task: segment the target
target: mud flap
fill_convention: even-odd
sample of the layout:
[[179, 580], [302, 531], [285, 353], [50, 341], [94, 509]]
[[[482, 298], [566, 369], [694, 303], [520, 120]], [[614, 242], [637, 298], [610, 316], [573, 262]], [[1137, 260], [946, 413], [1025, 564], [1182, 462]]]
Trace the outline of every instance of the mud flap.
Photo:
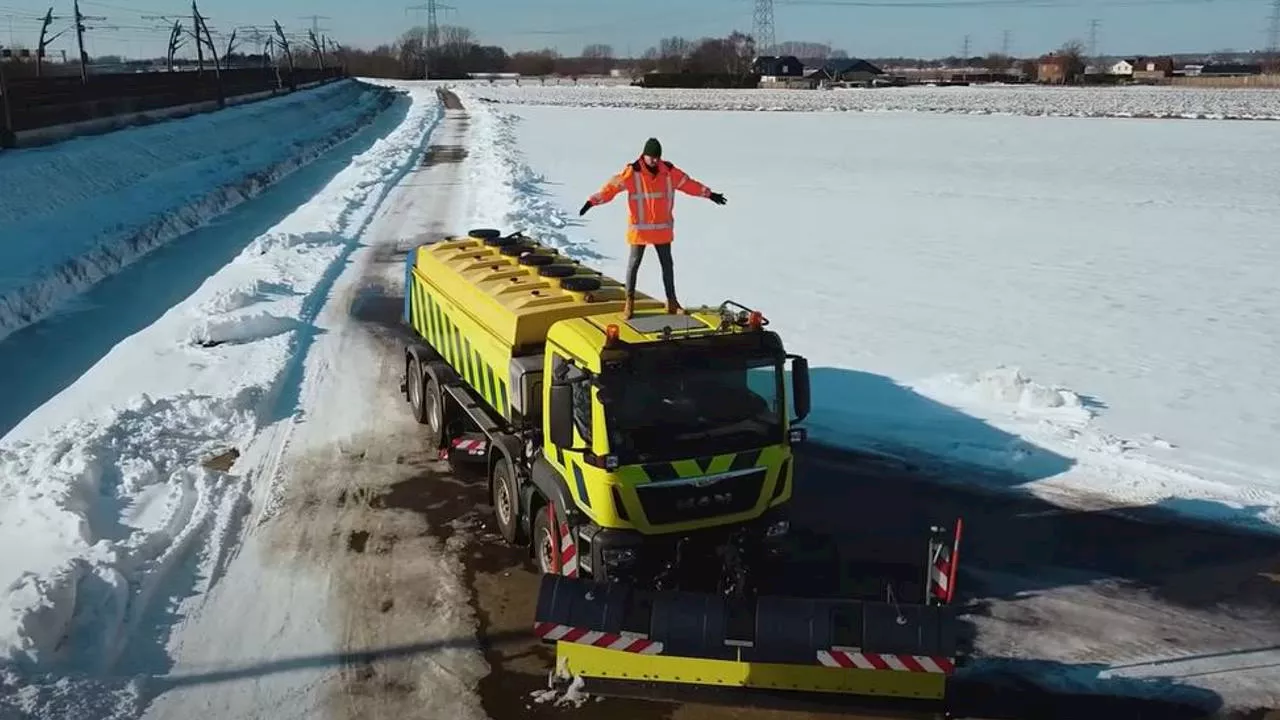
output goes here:
[[553, 548], [552, 559], [552, 566], [558, 575], [576, 579], [579, 575], [579, 565], [578, 548], [572, 531], [567, 521], [557, 513], [554, 501], [547, 502], [546, 509], [549, 526], [556, 529], [559, 540], [558, 544]]
[[640, 683], [650, 688], [644, 696], [677, 697], [679, 686], [717, 687], [722, 690], [781, 692], [785, 695], [827, 694], [890, 698], [927, 703], [931, 712], [944, 703], [948, 678], [955, 670], [956, 621], [951, 609], [945, 606], [834, 599], [814, 599], [762, 596], [752, 603], [732, 601], [716, 594], [642, 590], [618, 583], [607, 584], [550, 574], [542, 576], [533, 631], [542, 641], [556, 644], [557, 662], [602, 694], [633, 694], [608, 690], [619, 683]]
[[446, 447], [439, 449], [439, 458], [443, 460], [456, 459], [465, 459], [475, 462], [487, 459], [489, 444], [488, 438], [482, 433], [465, 433], [451, 439]]

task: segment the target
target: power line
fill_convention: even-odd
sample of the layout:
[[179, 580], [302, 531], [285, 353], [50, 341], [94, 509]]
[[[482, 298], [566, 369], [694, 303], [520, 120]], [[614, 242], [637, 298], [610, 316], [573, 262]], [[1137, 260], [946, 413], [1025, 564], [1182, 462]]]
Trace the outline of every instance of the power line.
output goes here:
[[753, 26], [752, 35], [756, 44], [757, 54], [771, 54], [776, 46], [774, 4], [773, 0], [756, 0], [753, 18]]
[[1253, 0], [1104, 0], [1100, 2], [1088, 2], [1082, 0], [874, 0], [788, 0], [782, 4], [798, 6], [863, 8], [868, 7], [908, 9], [955, 9], [997, 7], [1018, 8], [1074, 7], [1086, 5], [1090, 7], [1140, 7], [1163, 6], [1220, 4], [1228, 2], [1249, 2]]
[[438, 10], [457, 10], [452, 6], [446, 5], [435, 0], [429, 0], [425, 4], [406, 6], [406, 12], [413, 11], [420, 18], [421, 12], [426, 11], [427, 15], [427, 50], [435, 50], [439, 45]]
[[1275, 60], [1280, 52], [1280, 0], [1273, 0], [1268, 33], [1268, 44], [1267, 51], [1271, 59]]
[[318, 34], [328, 30], [322, 30], [319, 26], [319, 20], [323, 19], [328, 20], [333, 18], [328, 16], [316, 15], [309, 15], [305, 16], [301, 16], [301, 19], [311, 19], [311, 32]]
[[1101, 21], [1098, 19], [1090, 19], [1089, 23], [1090, 27], [1089, 56], [1091, 60], [1097, 58], [1097, 31]]
[[963, 50], [962, 48], [961, 58], [967, 62], [970, 57], [970, 48], [971, 36], [967, 33], [963, 39]]

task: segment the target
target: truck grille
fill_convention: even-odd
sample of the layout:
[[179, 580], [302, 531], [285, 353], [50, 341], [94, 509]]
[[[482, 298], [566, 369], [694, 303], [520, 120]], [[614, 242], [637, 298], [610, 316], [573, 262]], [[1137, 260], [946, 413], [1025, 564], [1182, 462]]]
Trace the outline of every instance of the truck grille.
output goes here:
[[759, 499], [768, 468], [761, 467], [748, 471], [693, 479], [646, 483], [636, 486], [636, 493], [649, 524], [660, 525], [697, 520], [744, 512], [754, 507]]

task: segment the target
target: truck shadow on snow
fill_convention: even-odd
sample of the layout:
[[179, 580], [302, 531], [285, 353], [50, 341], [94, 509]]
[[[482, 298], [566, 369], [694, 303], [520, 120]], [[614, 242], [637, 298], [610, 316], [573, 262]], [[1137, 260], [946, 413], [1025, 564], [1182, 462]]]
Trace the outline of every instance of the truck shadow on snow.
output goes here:
[[271, 229], [321, 190], [356, 157], [369, 150], [406, 119], [412, 101], [400, 93], [393, 102], [368, 125], [268, 189], [203, 226], [158, 248], [67, 302], [56, 314], [19, 330], [0, 342], [0, 377], [22, 379], [4, 387], [5, 402], [0, 404], [0, 436], [8, 432], [30, 413], [79, 378], [119, 342], [156, 321], [172, 307], [190, 296], [212, 275], [246, 249], [254, 239]]
[[[1242, 511], [1202, 501], [1172, 500], [1153, 506], [1090, 511], [1062, 508], [1031, 495], [1027, 483], [1069, 471], [1076, 463], [879, 375], [845, 369], [811, 368], [813, 410], [804, 425], [810, 428], [810, 442], [798, 449], [793, 502], [793, 554], [781, 583], [792, 594], [837, 595], [856, 582], [861, 569], [901, 563], [924, 567], [928, 527], [964, 521], [957, 600], [966, 644], [979, 644], [980, 618], [999, 623], [997, 608], [1058, 589], [1105, 581], [1119, 593], [1146, 597], [1150, 605], [1136, 616], [1159, 614], [1163, 603], [1230, 624], [1233, 620], [1218, 613], [1224, 607], [1265, 612], [1280, 610], [1280, 584], [1265, 576], [1280, 565], [1280, 536], [1187, 521], [1180, 513], [1236, 519]], [[1063, 663], [1044, 658], [982, 657], [957, 677], [958, 703], [982, 717], [1080, 717], [1092, 714], [1132, 717], [1198, 717], [1223, 705], [1218, 693], [1169, 681], [1100, 678], [1107, 665]], [[1150, 638], [1150, 648], [1168, 658], [1202, 654], [1203, 648], [1183, 647], [1178, 637]], [[1079, 643], [1107, 652], [1107, 628], [1085, 626]], [[1011, 633], [1062, 632], [1049, 620], [1031, 617]], [[1239, 652], [1278, 642], [1270, 637], [1251, 640]], [[912, 593], [924, 592], [922, 577]]]

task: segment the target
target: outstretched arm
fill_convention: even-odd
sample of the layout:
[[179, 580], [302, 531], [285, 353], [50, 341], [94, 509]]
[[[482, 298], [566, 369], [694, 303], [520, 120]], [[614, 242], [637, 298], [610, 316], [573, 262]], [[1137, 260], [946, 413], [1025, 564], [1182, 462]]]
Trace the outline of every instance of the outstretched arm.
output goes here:
[[724, 204], [725, 198], [721, 194], [712, 192], [709, 187], [698, 181], [676, 166], [672, 165], [670, 169], [674, 189], [692, 196], [708, 198], [719, 204]]
[[629, 164], [623, 170], [612, 177], [595, 193], [591, 195], [580, 211], [580, 216], [593, 206], [606, 204], [626, 188], [630, 176], [633, 171]]

